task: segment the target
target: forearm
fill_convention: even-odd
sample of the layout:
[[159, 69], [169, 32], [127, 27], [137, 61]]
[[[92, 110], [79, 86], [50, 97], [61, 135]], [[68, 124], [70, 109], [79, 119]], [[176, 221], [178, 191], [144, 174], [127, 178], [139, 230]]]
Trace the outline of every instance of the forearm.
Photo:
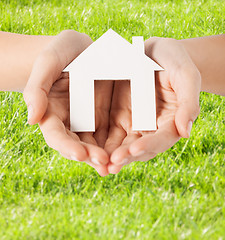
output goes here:
[[201, 73], [202, 81], [201, 90], [204, 91], [221, 95], [225, 96], [225, 34], [221, 35], [213, 36], [198, 38], [179, 40], [188, 52], [193, 61], [196, 65]]
[[52, 36], [35, 36], [15, 34], [14, 33], [0, 32], [0, 76], [0, 91], [23, 91], [30, 74], [34, 61], [39, 53], [44, 49], [53, 38]]

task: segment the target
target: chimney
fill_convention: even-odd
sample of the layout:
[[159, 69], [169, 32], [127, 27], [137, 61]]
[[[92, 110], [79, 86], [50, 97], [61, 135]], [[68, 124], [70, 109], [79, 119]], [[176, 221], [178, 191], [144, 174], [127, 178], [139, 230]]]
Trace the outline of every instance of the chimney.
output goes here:
[[132, 44], [139, 52], [143, 54], [145, 53], [144, 44], [143, 36], [134, 36], [136, 37], [132, 37]]

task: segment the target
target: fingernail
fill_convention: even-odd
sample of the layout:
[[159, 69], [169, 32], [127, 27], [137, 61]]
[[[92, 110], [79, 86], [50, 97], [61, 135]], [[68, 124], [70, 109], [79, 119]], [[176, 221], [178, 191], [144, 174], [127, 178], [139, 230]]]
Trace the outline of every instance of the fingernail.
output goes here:
[[144, 154], [146, 152], [143, 150], [139, 152], [138, 152], [132, 155], [138, 157]]
[[28, 108], [28, 121], [32, 118], [33, 112], [33, 108], [31, 104]]
[[192, 126], [193, 125], [192, 121], [189, 121], [187, 126], [187, 130], [189, 137], [190, 137]]
[[91, 158], [91, 160], [94, 164], [99, 165], [101, 165], [97, 158]]
[[72, 155], [74, 156], [71, 156], [71, 160], [78, 161], [79, 163], [79, 161], [76, 156]]

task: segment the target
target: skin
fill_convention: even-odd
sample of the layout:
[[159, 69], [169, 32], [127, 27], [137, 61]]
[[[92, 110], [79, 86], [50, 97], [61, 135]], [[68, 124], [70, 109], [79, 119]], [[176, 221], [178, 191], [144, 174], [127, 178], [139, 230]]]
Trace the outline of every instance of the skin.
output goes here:
[[[147, 161], [155, 157], [158, 153], [163, 152], [171, 147], [182, 137], [189, 137], [193, 121], [195, 120], [199, 113], [199, 96], [201, 84], [201, 77], [198, 70], [185, 50], [176, 40], [152, 38], [145, 42], [145, 46], [146, 54], [154, 59], [154, 55], [160, 59], [159, 63], [166, 71], [161, 71], [156, 74], [156, 95], [157, 117], [157, 130], [154, 132], [133, 132], [131, 128], [132, 126], [130, 96], [130, 87], [128, 82], [115, 84], [111, 115], [111, 122], [109, 139], [106, 144], [106, 149], [110, 149], [109, 152], [111, 155], [111, 162], [108, 167], [110, 173], [118, 173], [124, 165], [128, 164], [134, 161]], [[110, 139], [114, 139], [116, 130], [121, 134], [117, 134], [118, 143], [112, 149]]]
[[[134, 133], [131, 129], [130, 98], [130, 90], [129, 83], [114, 88], [113, 96], [115, 96], [112, 109], [113, 111], [110, 117], [111, 121], [109, 140], [106, 144], [107, 151], [111, 154], [110, 163], [108, 167], [110, 173], [118, 173], [124, 165], [128, 164], [134, 161], [146, 161], [155, 157], [158, 153], [163, 152], [171, 147], [182, 137], [186, 138], [190, 136], [191, 128], [194, 121], [199, 113], [199, 97], [200, 91], [204, 91], [225, 96], [225, 72], [223, 65], [225, 58], [225, 35], [212, 36], [200, 38], [179, 40], [153, 37], [145, 42], [145, 53], [163, 67], [166, 70], [156, 74], [156, 93], [157, 115], [157, 132]], [[110, 139], [115, 139], [114, 132], [121, 133], [117, 135], [118, 142], [112, 147]], [[120, 105], [121, 101], [124, 104]]]
[[[111, 154], [110, 163], [108, 167], [110, 173], [118, 173], [124, 165], [128, 164], [134, 161], [146, 161], [155, 157], [158, 153], [163, 152], [171, 147], [182, 137], [186, 138], [190, 136], [191, 128], [194, 121], [199, 113], [199, 97], [200, 91], [205, 91], [225, 96], [225, 72], [223, 65], [225, 58], [225, 35], [220, 35], [201, 38], [180, 40], [160, 38], [155, 37], [147, 40], [145, 43], [145, 53], [163, 67], [166, 70], [156, 73], [156, 93], [157, 115], [157, 131], [153, 132], [136, 133], [132, 132], [131, 125], [132, 127], [130, 96], [130, 88], [129, 83], [119, 83], [115, 85], [113, 96], [113, 105], [110, 117], [111, 121], [109, 139], [106, 143], [106, 150]], [[111, 140], [116, 138], [115, 132], [117, 132], [117, 144], [112, 145]]]
[[[150, 57], [166, 70], [156, 73], [157, 132], [132, 132], [132, 126], [130, 96], [130, 86], [128, 81], [115, 82], [99, 81], [95, 84], [96, 118], [96, 133], [78, 133], [69, 132], [69, 79], [67, 73], [62, 73], [63, 69], [75, 58], [93, 42], [87, 35], [68, 30], [61, 33], [57, 36], [52, 37], [32, 36], [28, 37], [23, 35], [1, 33], [0, 40], [0, 48], [5, 50], [1, 54], [0, 59], [5, 58], [2, 62], [1, 75], [0, 89], [5, 90], [23, 91], [25, 101], [28, 107], [28, 122], [32, 124], [39, 123], [41, 130], [48, 145], [58, 151], [65, 157], [69, 159], [85, 162], [95, 168], [102, 177], [110, 173], [118, 173], [123, 166], [134, 161], [146, 161], [154, 157], [160, 152], [165, 151], [172, 146], [182, 137], [189, 137], [192, 125], [199, 112], [199, 97], [200, 91], [206, 91], [218, 94], [225, 95], [225, 70], [223, 66], [225, 55], [224, 35], [178, 41], [173, 39], [167, 39], [154, 37], [145, 42], [146, 55]], [[21, 58], [19, 62], [14, 59]], [[10, 71], [13, 67], [14, 71]]]
[[107, 166], [109, 162], [109, 157], [102, 147], [107, 137], [109, 118], [109, 111], [111, 103], [112, 88], [113, 86], [112, 82], [103, 83], [104, 81], [99, 82], [95, 85], [96, 119], [96, 129], [95, 133], [74, 133], [69, 130], [69, 78], [68, 73], [62, 73], [63, 69], [86, 48], [93, 42], [87, 35], [72, 31], [64, 31], [57, 36], [39, 55], [33, 66], [32, 71], [23, 94], [28, 107], [28, 120], [30, 124], [38, 123], [45, 139], [47, 144], [54, 149], [60, 152], [65, 158], [86, 163], [95, 168], [101, 176], [105, 176], [109, 174]]
[[[109, 113], [110, 99], [106, 98], [112, 93], [112, 83], [107, 83], [106, 81], [98, 82], [95, 86], [96, 118], [96, 133], [81, 133], [77, 134], [70, 131], [69, 128], [69, 77], [68, 73], [62, 73], [58, 79], [51, 88], [48, 94], [48, 106], [45, 114], [39, 123], [39, 125], [47, 144], [51, 147], [60, 152], [61, 155], [65, 158], [86, 163], [96, 169], [98, 173], [102, 176], [108, 175], [107, 163], [109, 162], [109, 157], [103, 149], [104, 143], [107, 137], [109, 117]], [[103, 103], [102, 99], [108, 99], [105, 100], [103, 105], [99, 103]]]
[[27, 82], [33, 66], [35, 60], [40, 53], [54, 38], [53, 36], [35, 36], [25, 35], [3, 32], [0, 31], [0, 61], [1, 67], [0, 71], [1, 75], [0, 82], [0, 91], [15, 91], [22, 92], [24, 89]]
[[225, 72], [224, 68], [225, 52], [225, 34], [220, 35], [204, 37], [201, 38], [185, 39], [179, 41], [186, 50], [200, 72], [202, 79], [201, 91], [203, 91], [220, 95], [225, 96], [225, 81], [224, 76]]
[[[32, 125], [38, 123], [45, 139], [48, 145], [58, 151], [65, 157], [69, 159], [84, 162], [95, 168], [102, 177], [109, 174], [107, 167], [109, 160], [109, 156], [102, 147], [107, 137], [109, 118], [109, 111], [111, 103], [111, 99], [113, 83], [101, 81], [95, 85], [96, 99], [96, 133], [87, 133], [77, 134], [69, 131], [69, 78], [68, 73], [62, 73], [63, 69], [86, 48], [93, 42], [86, 34], [82, 34], [71, 30], [67, 30], [54, 37], [30, 36], [0, 32], [0, 47], [2, 68], [0, 70], [1, 76], [0, 89], [6, 91], [23, 91], [24, 98], [28, 108], [28, 122]], [[21, 61], [17, 61], [18, 57]]]

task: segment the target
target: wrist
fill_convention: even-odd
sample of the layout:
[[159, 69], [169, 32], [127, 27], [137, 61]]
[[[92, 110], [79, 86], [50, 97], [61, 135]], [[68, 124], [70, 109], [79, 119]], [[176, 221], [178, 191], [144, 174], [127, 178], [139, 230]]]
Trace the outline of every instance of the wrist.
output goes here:
[[34, 36], [17, 34], [11, 33], [1, 32], [0, 43], [0, 62], [2, 67], [0, 70], [1, 77], [0, 84], [0, 90], [7, 91], [17, 91], [22, 92], [26, 84], [28, 79], [35, 60], [38, 55], [43, 49], [50, 41], [53, 37], [45, 36]]

